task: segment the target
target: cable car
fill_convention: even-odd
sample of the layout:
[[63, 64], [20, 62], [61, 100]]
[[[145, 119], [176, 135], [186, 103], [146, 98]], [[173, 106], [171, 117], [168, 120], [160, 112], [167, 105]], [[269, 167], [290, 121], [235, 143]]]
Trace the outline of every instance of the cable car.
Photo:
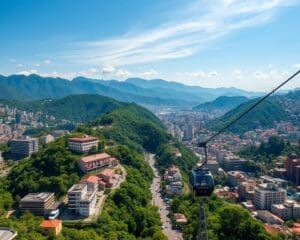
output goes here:
[[214, 189], [214, 180], [213, 176], [210, 171], [206, 168], [202, 166], [197, 166], [197, 167], [193, 169], [191, 173], [190, 180], [193, 190], [196, 196], [203, 197], [207, 197], [211, 195]]

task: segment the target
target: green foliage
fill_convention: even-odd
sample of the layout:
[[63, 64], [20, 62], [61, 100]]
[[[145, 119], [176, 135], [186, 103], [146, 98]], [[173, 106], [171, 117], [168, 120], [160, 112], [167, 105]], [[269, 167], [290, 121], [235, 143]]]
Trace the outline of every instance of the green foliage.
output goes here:
[[28, 212], [24, 214], [17, 220], [13, 218], [12, 219], [8, 219], [4, 218], [5, 217], [0, 218], [0, 226], [4, 227], [9, 227], [13, 229], [18, 232], [18, 237], [17, 235], [16, 240], [44, 240], [49, 239], [45, 236], [43, 236], [40, 230], [39, 226], [42, 221], [42, 218], [33, 216], [31, 213]]
[[[270, 236], [265, 231], [262, 224], [257, 221], [258, 220], [253, 219], [248, 211], [243, 209], [236, 205], [232, 205], [227, 203], [213, 195], [213, 196], [205, 200], [205, 204], [209, 239], [219, 240], [217, 239], [244, 240], [263, 240], [270, 239]], [[171, 207], [173, 212], [179, 212], [185, 214], [189, 221], [183, 232], [185, 237], [195, 237], [197, 233], [198, 223], [199, 200], [194, 199], [191, 195], [181, 195], [174, 200]]]
[[[264, 128], [268, 128], [273, 127], [274, 121], [287, 121], [291, 116], [287, 113], [279, 102], [274, 100], [274, 98], [266, 100], [255, 108], [255, 109], [242, 118], [232, 126], [228, 130], [228, 131], [240, 134], [243, 134], [244, 132], [252, 130], [263, 127]], [[254, 99], [246, 102], [238, 106], [224, 115], [218, 118], [207, 123], [206, 126], [209, 129], [213, 131], [218, 131], [223, 127], [242, 113], [259, 100], [260, 99]]]
[[7, 190], [8, 185], [8, 181], [4, 178], [0, 178], [0, 217], [5, 215], [8, 209], [9, 210], [11, 208], [14, 202], [12, 197], [11, 193], [7, 191], [8, 189]]
[[139, 151], [140, 153], [144, 149], [153, 153], [161, 143], [166, 142], [167, 136], [162, 124], [152, 113], [144, 108], [139, 106], [135, 104], [130, 104], [122, 108], [117, 109], [114, 111], [106, 114], [97, 120], [92, 123], [91, 126], [106, 125], [111, 125], [103, 129], [103, 135], [108, 139], [112, 139], [117, 142], [126, 145]]
[[[71, 121], [82, 122], [87, 122], [93, 120], [104, 113], [111, 111], [117, 108], [125, 105], [125, 104], [108, 97], [97, 95], [92, 95], [85, 94], [81, 95], [71, 95], [60, 99], [52, 100], [38, 100], [30, 102], [19, 101], [13, 100], [1, 100], [0, 103], [5, 105], [23, 110], [35, 112], [42, 112], [42, 113], [55, 116], [58, 119], [66, 119]], [[69, 126], [65, 126], [66, 130]], [[75, 129], [73, 127], [71, 130]]]
[[[162, 172], [171, 165], [174, 164], [179, 166], [181, 170], [182, 170], [187, 174], [189, 174], [192, 168], [198, 161], [198, 159], [192, 150], [179, 143], [174, 143], [174, 145], [172, 145], [165, 143], [166, 144], [161, 144], [158, 148], [156, 152], [156, 162], [159, 168]], [[182, 156], [180, 157], [176, 157], [174, 152], [175, 148], [179, 150]]]
[[197, 106], [193, 108], [193, 110], [200, 111], [208, 111], [206, 112], [217, 110], [222, 111], [227, 110], [227, 111], [234, 108], [250, 99], [246, 98], [248, 97], [240, 96], [229, 96], [231, 97], [225, 96], [221, 96], [210, 102], [206, 102]]
[[248, 159], [251, 159], [257, 162], [270, 162], [277, 157], [283, 153], [289, 146], [289, 144], [285, 144], [284, 140], [281, 138], [277, 136], [273, 136], [269, 137], [268, 142], [262, 142], [259, 147], [252, 145], [243, 149], [239, 152], [239, 155]]
[[[125, 166], [127, 173], [126, 182], [121, 185], [121, 188], [115, 190], [107, 199], [102, 213], [97, 222], [91, 227], [83, 230], [88, 231], [94, 231], [105, 239], [148, 239], [158, 239], [165, 240], [165, 236], [161, 232], [161, 224], [159, 216], [155, 208], [150, 204], [151, 194], [149, 190], [153, 175], [152, 171], [148, 164], [144, 160], [143, 155], [139, 154], [134, 150], [123, 145], [119, 145], [110, 149], [109, 153], [117, 157], [123, 166]], [[63, 232], [65, 239], [71, 239], [73, 235], [77, 233], [77, 230], [71, 228]], [[89, 238], [93, 240], [98, 238]]]
[[37, 153], [33, 154], [29, 160], [21, 160], [12, 170], [8, 176], [9, 184], [10, 182], [9, 188], [14, 196], [18, 195], [22, 197], [30, 192], [47, 191], [53, 191], [59, 196], [65, 194], [71, 185], [79, 181], [79, 173], [76, 164], [77, 157], [70, 152], [65, 146], [65, 139], [61, 139], [58, 141], [51, 143]]

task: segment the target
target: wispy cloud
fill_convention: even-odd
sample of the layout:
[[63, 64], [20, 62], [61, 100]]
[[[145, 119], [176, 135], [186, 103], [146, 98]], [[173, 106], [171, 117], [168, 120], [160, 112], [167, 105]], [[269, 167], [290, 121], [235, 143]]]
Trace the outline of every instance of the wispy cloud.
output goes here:
[[102, 65], [121, 66], [125, 65], [146, 63], [164, 60], [182, 58], [190, 56], [198, 53], [214, 42], [225, 36], [240, 29], [252, 27], [267, 23], [283, 8], [300, 2], [293, 0], [245, 0], [241, 1], [235, 0], [214, 0], [208, 1], [195, 0], [192, 4], [186, 7], [178, 21], [171, 20], [154, 29], [144, 29], [139, 31], [129, 32], [127, 34], [111, 39], [87, 42], [76, 44], [76, 48], [66, 54], [66, 58], [73, 62], [98, 65]]

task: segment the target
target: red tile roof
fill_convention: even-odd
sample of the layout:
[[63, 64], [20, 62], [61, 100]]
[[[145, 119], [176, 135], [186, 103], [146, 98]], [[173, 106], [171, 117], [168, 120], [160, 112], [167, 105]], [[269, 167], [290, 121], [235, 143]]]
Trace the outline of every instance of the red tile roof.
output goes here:
[[56, 220], [43, 220], [43, 221], [40, 225], [41, 228], [55, 228], [60, 225], [62, 221], [58, 219], [54, 219]]
[[104, 170], [99, 174], [110, 177], [113, 177], [114, 175], [115, 174], [113, 169], [106, 169]]
[[175, 220], [178, 222], [185, 223], [187, 222], [187, 219], [185, 215], [180, 213], [174, 213]]
[[79, 142], [86, 142], [98, 140], [97, 138], [92, 136], [87, 136], [89, 137], [81, 137], [69, 138], [68, 141]]
[[106, 153], [99, 153], [101, 154], [89, 155], [91, 156], [82, 157], [81, 160], [82, 161], [86, 163], [88, 162], [92, 162], [98, 160], [109, 158], [112, 157], [108, 154]]
[[82, 182], [86, 182], [97, 183], [99, 181], [99, 177], [92, 175], [93, 176], [88, 176], [88, 177], [82, 180]]

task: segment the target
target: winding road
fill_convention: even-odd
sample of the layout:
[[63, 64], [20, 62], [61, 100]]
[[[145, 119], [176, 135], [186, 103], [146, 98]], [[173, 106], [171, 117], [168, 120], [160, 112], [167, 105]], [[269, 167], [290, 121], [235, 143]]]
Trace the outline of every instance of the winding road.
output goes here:
[[161, 195], [159, 191], [160, 190], [160, 186], [161, 178], [159, 174], [159, 172], [155, 166], [155, 159], [154, 154], [149, 154], [146, 158], [147, 161], [153, 171], [155, 176], [154, 175], [153, 181], [150, 188], [152, 195], [152, 204], [158, 207], [160, 209], [158, 209], [162, 223], [163, 223], [163, 231], [169, 240], [183, 240], [182, 234], [180, 231], [172, 229], [171, 221], [168, 216], [169, 212], [169, 211], [166, 204], [163, 200]]

